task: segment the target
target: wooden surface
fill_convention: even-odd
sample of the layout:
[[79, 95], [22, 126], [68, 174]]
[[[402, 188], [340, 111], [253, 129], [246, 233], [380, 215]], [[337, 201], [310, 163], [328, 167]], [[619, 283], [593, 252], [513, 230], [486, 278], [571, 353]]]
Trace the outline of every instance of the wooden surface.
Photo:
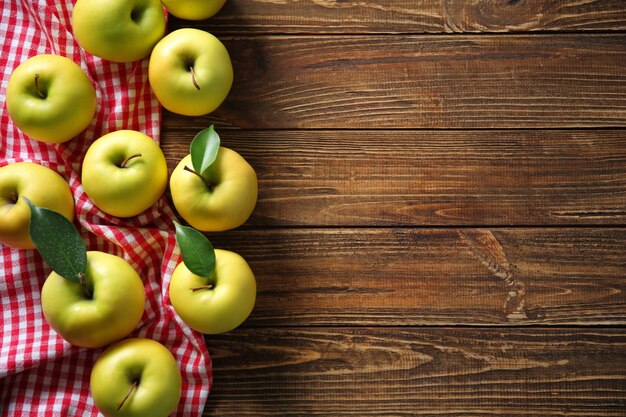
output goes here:
[[[225, 145], [237, 150], [256, 168], [260, 183], [258, 204], [248, 224], [262, 227], [277, 226], [372, 226], [593, 225], [626, 224], [626, 136], [622, 130], [527, 130], [431, 131], [430, 130], [219, 130]], [[162, 144], [171, 171], [188, 150], [189, 142], [201, 127], [191, 129], [167, 128], [162, 131], [167, 139]], [[179, 118], [180, 123], [199, 123]]]
[[357, 128], [410, 128], [431, 129], [470, 128], [475, 129], [494, 128], [614, 127], [626, 124], [626, 75], [624, 71], [626, 34], [556, 34], [552, 35], [368, 35], [285, 36], [223, 37], [224, 41], [231, 54], [235, 71], [235, 83], [228, 101], [210, 117], [197, 118], [190, 122], [178, 120], [167, 121], [166, 126], [203, 126], [213, 119], [221, 125], [253, 129], [330, 128], [334, 129]]
[[552, 31], [617, 31], [626, 29], [626, 4], [621, 0], [360, 0], [229, 0], [220, 13], [210, 20], [194, 24], [199, 28], [221, 34], [291, 33], [300, 34], [338, 33], [343, 34], [402, 33], [524, 32], [533, 31], [543, 32]]
[[473, 416], [624, 416], [624, 365], [626, 361], [626, 338], [623, 332], [615, 329], [597, 331], [581, 329], [503, 329], [360, 327], [346, 328], [297, 328], [239, 330], [209, 343], [216, 365], [214, 392], [207, 406], [206, 415], [231, 416], [290, 415], [325, 416], [414, 416], [418, 415]]
[[215, 122], [225, 145], [239, 152], [254, 166], [259, 178], [259, 200], [252, 218], [240, 229], [209, 235], [215, 246], [236, 251], [248, 260], [259, 282], [256, 308], [244, 326], [228, 334], [205, 338], [213, 358], [215, 384], [206, 407], [205, 416], [626, 416], [626, 2], [619, 0], [230, 0], [217, 16], [201, 23], [170, 19], [170, 29], [193, 26], [215, 33], [228, 47], [235, 70], [235, 84], [226, 102], [210, 116], [190, 118], [165, 112], [161, 142], [171, 170], [185, 153], [196, 132]]

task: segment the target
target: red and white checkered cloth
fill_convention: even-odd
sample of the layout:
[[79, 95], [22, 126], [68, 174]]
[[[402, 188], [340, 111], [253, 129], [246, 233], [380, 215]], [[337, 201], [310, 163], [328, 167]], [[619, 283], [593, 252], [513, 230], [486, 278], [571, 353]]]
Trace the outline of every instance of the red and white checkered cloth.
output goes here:
[[[155, 339], [167, 346], [177, 359], [183, 378], [182, 399], [174, 416], [201, 416], [212, 382], [211, 360], [201, 335], [189, 329], [175, 314], [170, 304], [167, 290], [171, 273], [180, 260], [172, 222], [175, 217], [164, 196], [153, 208], [135, 218], [122, 220], [107, 215], [98, 210], [85, 195], [80, 180], [81, 165], [85, 151], [92, 142], [104, 134], [118, 129], [132, 129], [142, 131], [159, 142], [161, 109], [150, 89], [147, 78], [147, 59], [128, 64], [113, 63], [96, 58], [85, 52], [73, 38], [70, 21], [73, 0], [0, 0], [2, 7], [0, 30], [2, 49], [0, 60], [2, 71], [0, 122], [0, 166], [21, 161], [38, 162], [61, 174], [70, 184], [76, 204], [76, 224], [84, 237], [89, 250], [100, 250], [123, 257], [136, 269], [145, 283], [146, 299], [145, 311], [140, 324], [131, 336]], [[97, 416], [98, 412], [89, 393], [89, 380], [92, 364], [104, 349], [86, 349], [74, 347], [63, 340], [49, 327], [42, 314], [39, 290], [50, 271], [36, 250], [14, 250], [0, 244], [0, 329], [0, 416]], [[86, 72], [96, 87], [98, 102], [97, 114], [87, 130], [71, 141], [58, 145], [46, 144], [29, 139], [14, 126], [6, 111], [6, 88], [11, 72], [27, 58], [42, 53], [58, 54], [72, 59]]]

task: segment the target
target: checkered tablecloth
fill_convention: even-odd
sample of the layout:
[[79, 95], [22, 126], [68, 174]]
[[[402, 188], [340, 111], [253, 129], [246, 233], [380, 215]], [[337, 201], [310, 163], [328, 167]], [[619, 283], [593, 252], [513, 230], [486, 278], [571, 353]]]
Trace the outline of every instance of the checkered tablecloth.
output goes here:
[[[70, 20], [73, 4], [71, 0], [2, 0], [2, 14], [0, 26], [2, 76], [0, 118], [0, 166], [21, 161], [37, 162], [61, 174], [70, 184], [76, 204], [76, 224], [87, 243], [88, 250], [100, 250], [123, 257], [137, 270], [145, 284], [146, 298], [145, 311], [140, 324], [131, 336], [152, 338], [166, 345], [177, 359], [183, 378], [183, 394], [175, 416], [200, 416], [212, 383], [211, 361], [201, 334], [192, 331], [179, 320], [170, 306], [167, 290], [171, 273], [181, 258], [176, 245], [172, 221], [175, 217], [164, 196], [153, 208], [135, 218], [121, 220], [100, 212], [85, 195], [80, 180], [81, 165], [85, 151], [94, 140], [106, 133], [121, 129], [134, 129], [146, 133], [158, 142], [161, 116], [161, 110], [149, 87], [147, 59], [128, 64], [117, 64], [95, 58], [82, 50], [72, 35]], [[98, 412], [89, 393], [89, 378], [92, 365], [103, 349], [85, 349], [74, 347], [62, 340], [48, 325], [41, 314], [40, 289], [50, 270], [35, 250], [16, 250], [0, 245], [0, 330], [0, 416], [97, 416]], [[58, 54], [72, 59], [86, 72], [96, 87], [98, 101], [97, 114], [89, 127], [75, 139], [60, 145], [45, 144], [29, 139], [14, 126], [7, 113], [5, 101], [8, 79], [14, 68], [28, 58], [41, 53]]]

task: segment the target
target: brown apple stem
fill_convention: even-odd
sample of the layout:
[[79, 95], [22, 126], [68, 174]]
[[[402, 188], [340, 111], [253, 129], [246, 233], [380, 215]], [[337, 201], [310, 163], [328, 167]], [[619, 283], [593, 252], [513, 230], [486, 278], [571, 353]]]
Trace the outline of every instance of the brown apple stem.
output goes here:
[[38, 80], [40, 76], [37, 72], [34, 79], [35, 87], [35, 88], [40, 98], [44, 99], [46, 96], [39, 88]]
[[15, 191], [11, 191], [10, 194], [10, 200], [12, 204], [17, 204], [18, 200], [19, 200], [19, 196], [18, 195]]
[[191, 74], [192, 82], [196, 89], [200, 91], [200, 87], [196, 80], [195, 75], [195, 71], [193, 67], [194, 66], [189, 66], [189, 70]]
[[78, 275], [80, 283], [82, 287], [83, 291], [87, 297], [87, 298], [92, 299], [93, 297], [93, 293], [88, 289], [85, 278], [85, 274], [82, 272], [81, 271]]
[[127, 400], [137, 388], [139, 383], [136, 379], [132, 384], [128, 392], [121, 402], [117, 408], [117, 411], [121, 411], [120, 410], [123, 406]]
[[126, 158], [119, 166], [121, 168], [125, 168], [129, 161], [135, 158], [140, 157], [143, 155], [140, 153], [136, 153]]
[[205, 289], [213, 289], [214, 287], [214, 285], [210, 284], [208, 285], [192, 288], [189, 289], [193, 292], [194, 292]]
[[211, 184], [205, 177], [198, 173], [194, 170], [193, 169], [188, 167], [189, 166], [184, 166], [184, 170], [192, 173], [198, 176], [203, 182], [209, 190], [209, 191], [213, 192], [214, 188], [215, 190], [215, 185]]

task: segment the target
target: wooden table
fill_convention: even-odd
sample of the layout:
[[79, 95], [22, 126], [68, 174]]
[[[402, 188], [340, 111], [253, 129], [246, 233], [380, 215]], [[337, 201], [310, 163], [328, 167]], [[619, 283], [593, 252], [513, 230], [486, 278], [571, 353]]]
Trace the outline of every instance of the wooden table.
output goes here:
[[259, 283], [256, 309], [244, 326], [228, 334], [205, 338], [213, 358], [215, 384], [204, 413], [208, 416], [626, 416], [626, 2], [617, 0], [230, 0], [218, 16], [202, 23], [172, 19], [170, 29], [193, 26], [213, 32], [225, 42], [235, 67], [235, 83], [227, 101], [212, 116], [191, 118], [165, 113], [161, 143], [172, 170], [197, 132], [215, 122], [224, 145], [241, 153], [258, 172], [260, 192], [257, 208], [244, 228], [209, 236], [216, 246], [239, 252], [250, 262]]

